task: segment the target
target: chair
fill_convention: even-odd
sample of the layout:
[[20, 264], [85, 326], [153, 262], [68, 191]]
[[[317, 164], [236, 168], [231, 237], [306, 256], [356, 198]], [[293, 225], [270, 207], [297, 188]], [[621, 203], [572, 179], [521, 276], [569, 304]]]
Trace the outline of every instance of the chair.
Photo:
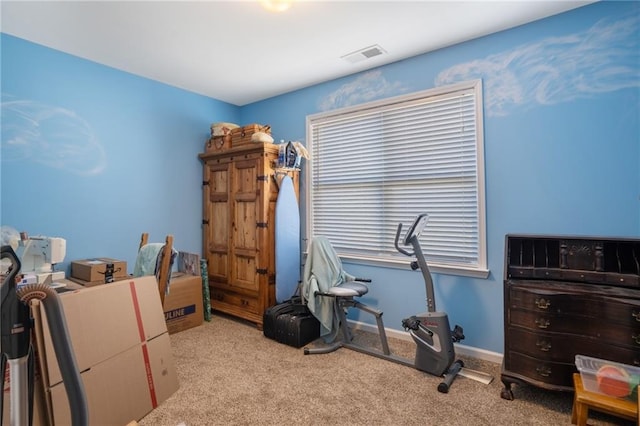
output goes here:
[[164, 243], [148, 243], [148, 233], [143, 233], [140, 241], [136, 263], [133, 273], [136, 277], [148, 275], [155, 275], [158, 283], [158, 288], [162, 305], [164, 306], [164, 299], [166, 294], [168, 294], [172, 268], [177, 252], [173, 247], [173, 236], [167, 235]]
[[332, 343], [329, 347], [305, 348], [305, 354], [316, 354], [332, 352], [342, 347], [358, 350], [362, 348], [351, 343], [353, 338], [347, 323], [346, 311], [352, 307], [374, 315], [376, 319], [379, 334], [383, 351], [386, 356], [390, 354], [382, 319], [382, 313], [356, 300], [356, 298], [363, 296], [368, 293], [368, 287], [362, 282], [371, 282], [371, 280], [354, 277], [343, 270], [341, 261], [328, 239], [322, 235], [312, 239], [309, 244], [307, 259], [304, 268], [301, 295], [310, 310], [319, 321], [321, 325], [321, 335], [326, 343]]

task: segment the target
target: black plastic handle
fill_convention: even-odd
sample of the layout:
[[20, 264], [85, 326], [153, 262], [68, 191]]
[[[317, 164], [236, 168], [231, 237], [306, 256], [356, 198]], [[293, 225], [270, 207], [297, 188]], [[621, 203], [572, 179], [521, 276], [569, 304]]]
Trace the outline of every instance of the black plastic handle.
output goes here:
[[15, 279], [17, 275], [21, 269], [21, 263], [19, 259], [13, 249], [10, 245], [4, 245], [1, 247], [0, 258], [3, 259], [10, 259], [12, 263], [12, 267], [9, 275], [2, 284], [3, 292], [1, 301], [2, 300], [3, 302], [5, 298], [4, 293], [4, 288], [5, 284], [9, 284], [9, 286], [13, 286], [15, 289]]
[[29, 307], [17, 297], [16, 290], [16, 278], [19, 273], [21, 268], [21, 264], [16, 254], [11, 246], [7, 245], [1, 247], [0, 255], [2, 259], [10, 259], [12, 263], [11, 271], [2, 283], [0, 293], [0, 321], [1, 343], [2, 352], [7, 355], [7, 359], [17, 359], [28, 355], [30, 344], [30, 332], [31, 328], [30, 313]]

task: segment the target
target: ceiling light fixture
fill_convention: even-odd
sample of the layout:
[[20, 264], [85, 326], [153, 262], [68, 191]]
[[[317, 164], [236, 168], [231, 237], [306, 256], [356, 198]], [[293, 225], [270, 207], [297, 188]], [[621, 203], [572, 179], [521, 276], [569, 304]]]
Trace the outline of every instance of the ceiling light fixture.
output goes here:
[[260, 0], [260, 2], [265, 9], [272, 12], [283, 12], [288, 10], [293, 2], [293, 0]]

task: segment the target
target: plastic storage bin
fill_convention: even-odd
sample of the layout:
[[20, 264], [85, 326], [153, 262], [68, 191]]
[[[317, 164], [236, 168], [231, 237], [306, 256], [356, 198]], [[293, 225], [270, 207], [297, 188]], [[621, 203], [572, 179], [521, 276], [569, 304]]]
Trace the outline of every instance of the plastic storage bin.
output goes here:
[[640, 368], [633, 366], [581, 355], [575, 355], [575, 361], [576, 367], [580, 373], [585, 390], [613, 397], [624, 399], [637, 400], [638, 385], [640, 382]]

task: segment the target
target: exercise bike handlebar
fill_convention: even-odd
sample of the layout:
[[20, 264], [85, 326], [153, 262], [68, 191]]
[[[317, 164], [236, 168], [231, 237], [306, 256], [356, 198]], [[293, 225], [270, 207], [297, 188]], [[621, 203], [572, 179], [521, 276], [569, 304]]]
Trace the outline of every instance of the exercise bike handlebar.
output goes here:
[[395, 240], [395, 248], [401, 253], [407, 256], [412, 257], [416, 254], [414, 252], [410, 252], [400, 247], [399, 242], [400, 237], [403, 225], [401, 224], [403, 223], [399, 223], [397, 229]]
[[420, 269], [422, 273], [425, 284], [425, 288], [427, 297], [427, 306], [428, 312], [436, 312], [436, 308], [435, 297], [432, 278], [419, 241], [419, 237], [426, 224], [427, 217], [429, 216], [425, 213], [418, 215], [408, 230], [403, 242], [406, 245], [410, 244], [413, 248], [411, 252], [400, 247], [399, 241], [402, 228], [402, 223], [398, 224], [395, 241], [395, 248], [401, 253], [410, 257], [416, 257], [416, 261], [411, 263], [412, 270]]

